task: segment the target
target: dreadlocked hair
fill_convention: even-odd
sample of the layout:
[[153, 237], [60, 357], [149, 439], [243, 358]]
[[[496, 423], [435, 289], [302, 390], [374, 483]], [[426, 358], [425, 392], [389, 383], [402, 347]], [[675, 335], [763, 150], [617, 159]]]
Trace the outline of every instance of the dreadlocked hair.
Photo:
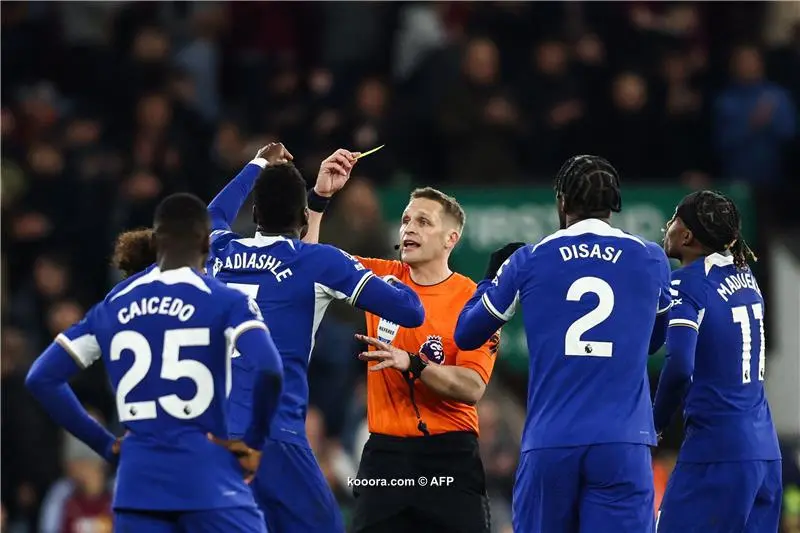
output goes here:
[[119, 235], [115, 244], [112, 260], [112, 265], [121, 271], [126, 278], [144, 270], [149, 266], [156, 262], [156, 251], [153, 236], [153, 230], [149, 228], [143, 228], [125, 232]]
[[558, 197], [564, 199], [564, 212], [586, 218], [598, 217], [605, 218], [612, 212], [621, 212], [621, 194], [618, 174], [615, 168], [605, 159], [598, 156], [588, 155], [576, 155], [567, 160], [556, 175], [555, 190]]
[[725, 195], [719, 192], [707, 190], [696, 193], [695, 207], [698, 220], [714, 241], [714, 243], [702, 243], [718, 252], [729, 251], [733, 257], [735, 266], [742, 268], [747, 266], [748, 258], [754, 262], [758, 259], [745, 241], [741, 234], [741, 219], [738, 209], [733, 201]]

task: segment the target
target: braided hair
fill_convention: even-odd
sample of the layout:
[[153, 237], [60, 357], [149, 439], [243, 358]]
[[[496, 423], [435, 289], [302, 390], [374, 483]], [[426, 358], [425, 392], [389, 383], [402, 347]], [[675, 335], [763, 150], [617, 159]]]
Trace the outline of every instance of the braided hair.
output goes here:
[[606, 218], [613, 212], [621, 212], [621, 194], [618, 174], [615, 168], [605, 159], [598, 156], [588, 155], [577, 155], [568, 159], [557, 173], [555, 185], [556, 196], [564, 200], [564, 212], [584, 218]]
[[747, 266], [748, 258], [757, 261], [756, 257], [745, 241], [741, 234], [741, 219], [740, 214], [734, 202], [723, 193], [707, 190], [693, 192], [686, 196], [679, 205], [676, 214], [693, 233], [700, 243], [707, 248], [717, 253], [730, 252], [733, 257], [734, 263], [739, 269]]

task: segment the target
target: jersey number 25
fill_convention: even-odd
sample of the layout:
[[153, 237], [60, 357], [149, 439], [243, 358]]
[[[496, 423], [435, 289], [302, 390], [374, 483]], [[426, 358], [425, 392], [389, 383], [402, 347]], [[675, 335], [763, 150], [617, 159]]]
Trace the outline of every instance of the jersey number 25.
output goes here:
[[122, 377], [117, 385], [116, 402], [119, 418], [121, 422], [155, 419], [157, 415], [156, 401], [167, 414], [176, 418], [186, 420], [195, 418], [203, 414], [211, 404], [214, 394], [214, 382], [212, 373], [202, 362], [189, 359], [179, 359], [181, 347], [201, 347], [210, 345], [210, 328], [185, 328], [165, 331], [164, 336], [160, 375], [161, 379], [175, 381], [184, 378], [192, 380], [196, 386], [195, 396], [187, 401], [175, 394], [165, 395], [152, 400], [131, 402], [126, 402], [126, 398], [146, 376], [153, 362], [153, 356], [150, 344], [145, 336], [138, 332], [129, 330], [119, 332], [112, 338], [110, 350], [110, 361], [120, 361], [123, 351], [130, 351], [133, 355], [133, 365]]

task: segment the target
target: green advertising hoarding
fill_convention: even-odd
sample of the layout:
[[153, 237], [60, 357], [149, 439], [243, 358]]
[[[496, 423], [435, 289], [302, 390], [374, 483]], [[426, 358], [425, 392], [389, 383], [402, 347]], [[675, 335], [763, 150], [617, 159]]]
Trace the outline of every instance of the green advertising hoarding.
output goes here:
[[[559, 229], [553, 189], [549, 187], [487, 189], [448, 187], [443, 191], [456, 197], [466, 212], [467, 221], [463, 236], [451, 259], [451, 268], [478, 281], [483, 277], [489, 255], [495, 250], [510, 242], [518, 241], [534, 243]], [[691, 190], [680, 187], [653, 186], [649, 187], [625, 187], [623, 191], [623, 208], [621, 213], [613, 215], [613, 224], [625, 230], [653, 241], [662, 242], [664, 224], [670, 219], [678, 202]], [[515, 317], [503, 330], [499, 363], [520, 371], [526, 371], [528, 358], [525, 338], [520, 319]], [[409, 189], [384, 189], [380, 194], [384, 217], [391, 223], [393, 233], [397, 229], [401, 214], [408, 202]], [[735, 186], [721, 189], [737, 203], [745, 223], [743, 230], [745, 237], [751, 240], [754, 234], [753, 207], [746, 187]], [[661, 358], [653, 358], [653, 364], [658, 368]]]

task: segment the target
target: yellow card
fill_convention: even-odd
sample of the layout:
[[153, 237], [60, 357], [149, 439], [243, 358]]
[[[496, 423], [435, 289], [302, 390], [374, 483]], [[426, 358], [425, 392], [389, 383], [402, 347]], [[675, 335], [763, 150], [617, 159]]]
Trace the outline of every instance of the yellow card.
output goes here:
[[383, 148], [386, 145], [381, 145], [368, 151], [360, 154], [356, 159], [357, 160], [372, 154]]

